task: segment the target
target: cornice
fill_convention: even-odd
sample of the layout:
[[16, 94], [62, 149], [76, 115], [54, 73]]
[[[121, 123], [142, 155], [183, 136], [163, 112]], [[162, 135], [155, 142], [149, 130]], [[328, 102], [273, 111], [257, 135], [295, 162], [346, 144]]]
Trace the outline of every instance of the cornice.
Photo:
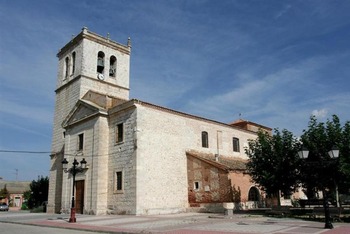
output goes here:
[[106, 38], [97, 34], [93, 32], [88, 31], [88, 30], [85, 26], [80, 33], [64, 46], [58, 51], [57, 56], [57, 57], [61, 57], [63, 55], [68, 51], [74, 46], [81, 42], [84, 38], [89, 40], [113, 49], [121, 52], [125, 54], [130, 55], [131, 51], [131, 47], [130, 38], [128, 40], [128, 45], [124, 45], [115, 41], [112, 40], [108, 37]]
[[[96, 79], [94, 78], [90, 78], [92, 77], [81, 75], [79, 75], [70, 80], [66, 83], [62, 85], [54, 91], [57, 93], [63, 89], [77, 81], [82, 78], [88, 79], [96, 81]], [[99, 82], [105, 83], [113, 87], [119, 88], [122, 89], [129, 91], [131, 90], [128, 88], [127, 88], [117, 85], [113, 84], [106, 81], [99, 80]]]

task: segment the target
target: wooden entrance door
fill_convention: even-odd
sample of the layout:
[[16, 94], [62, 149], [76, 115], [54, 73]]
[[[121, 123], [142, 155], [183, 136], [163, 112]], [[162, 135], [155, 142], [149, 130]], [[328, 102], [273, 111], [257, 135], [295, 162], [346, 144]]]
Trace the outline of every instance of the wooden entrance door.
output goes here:
[[75, 203], [76, 213], [81, 214], [83, 214], [84, 206], [84, 180], [80, 180], [75, 182], [76, 190]]

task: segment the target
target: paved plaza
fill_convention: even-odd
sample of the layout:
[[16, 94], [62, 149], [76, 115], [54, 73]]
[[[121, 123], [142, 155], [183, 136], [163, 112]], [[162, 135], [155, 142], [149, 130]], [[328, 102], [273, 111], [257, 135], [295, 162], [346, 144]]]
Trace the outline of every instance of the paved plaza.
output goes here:
[[93, 231], [100, 233], [165, 233], [169, 234], [208, 233], [237, 233], [248, 234], [259, 233], [290, 234], [305, 233], [310, 234], [319, 233], [350, 234], [350, 223], [334, 223], [334, 229], [330, 230], [324, 228], [324, 223], [285, 218], [273, 218], [261, 216], [243, 215], [236, 215], [229, 217], [218, 214], [196, 213], [187, 213], [167, 215], [141, 216], [117, 215], [95, 216], [81, 215], [77, 215], [77, 223], [68, 223], [69, 215], [58, 215], [9, 213], [6, 217], [0, 214], [0, 228], [1, 222], [40, 226]]

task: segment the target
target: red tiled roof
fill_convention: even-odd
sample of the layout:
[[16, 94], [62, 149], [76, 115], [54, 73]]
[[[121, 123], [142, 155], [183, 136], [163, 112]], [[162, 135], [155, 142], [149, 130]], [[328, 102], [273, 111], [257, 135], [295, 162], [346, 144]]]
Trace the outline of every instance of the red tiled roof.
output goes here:
[[217, 162], [214, 154], [201, 153], [201, 152], [194, 151], [190, 150], [192, 151], [187, 151], [186, 154], [187, 156], [191, 156], [203, 161], [218, 168], [227, 171], [236, 170], [242, 171], [246, 170], [246, 160], [245, 160], [238, 158], [230, 157], [221, 155], [218, 157], [218, 161]]

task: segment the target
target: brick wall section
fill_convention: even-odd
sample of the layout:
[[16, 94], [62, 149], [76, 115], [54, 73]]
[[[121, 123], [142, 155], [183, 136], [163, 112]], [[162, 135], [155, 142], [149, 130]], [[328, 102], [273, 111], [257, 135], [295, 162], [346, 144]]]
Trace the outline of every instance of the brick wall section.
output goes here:
[[229, 177], [231, 181], [231, 187], [237, 190], [240, 189], [241, 193], [241, 201], [248, 201], [248, 194], [251, 187], [255, 186], [255, 184], [251, 182], [251, 178], [249, 175], [239, 171], [232, 171], [229, 173]]
[[[217, 168], [209, 164], [202, 161], [189, 156], [187, 159], [188, 186], [188, 200], [191, 207], [198, 207], [200, 203], [211, 203], [232, 202], [231, 182], [228, 176], [228, 172]], [[199, 188], [195, 189], [194, 185], [195, 181], [199, 183]]]

